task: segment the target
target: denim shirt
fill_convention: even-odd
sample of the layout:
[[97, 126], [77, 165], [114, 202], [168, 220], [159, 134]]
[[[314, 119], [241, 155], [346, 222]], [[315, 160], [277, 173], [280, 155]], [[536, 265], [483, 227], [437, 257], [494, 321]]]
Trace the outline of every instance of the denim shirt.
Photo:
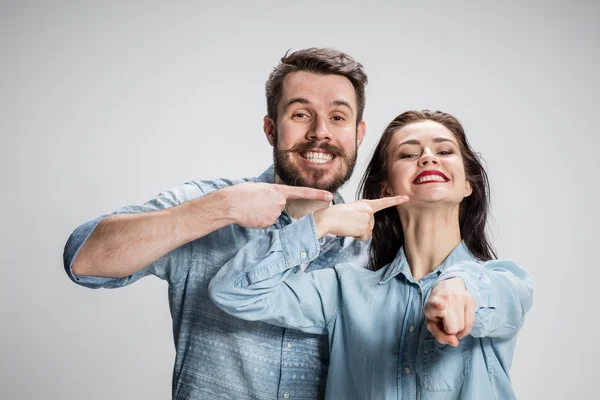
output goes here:
[[[532, 303], [532, 287], [527, 272], [512, 261], [480, 262], [473, 257], [462, 241], [436, 269], [418, 281], [412, 275], [403, 250], [399, 251], [394, 261], [376, 272], [344, 263], [310, 274], [298, 273], [298, 265], [317, 256], [320, 252], [312, 214], [278, 231], [270, 232], [269, 237], [256, 240], [243, 249], [216, 274], [209, 287], [209, 294], [218, 306], [232, 315], [249, 320], [259, 320], [312, 333], [329, 335], [330, 363], [326, 393], [327, 399], [412, 399], [433, 400], [452, 399], [503, 400], [514, 399], [509, 372], [515, 348], [517, 334]], [[458, 347], [440, 344], [425, 327], [424, 305], [433, 286], [442, 280], [461, 277], [477, 303], [474, 326], [471, 333], [460, 341]]]
[[[250, 229], [231, 224], [176, 249], [135, 274], [122, 278], [107, 278], [73, 275], [71, 267], [75, 256], [104, 216], [83, 224], [73, 232], [65, 247], [64, 264], [67, 274], [75, 283], [91, 288], [116, 288], [130, 284], [147, 275], [154, 275], [167, 281], [169, 285], [168, 294], [176, 353], [172, 386], [174, 399], [258, 399], [263, 400], [286, 399], [323, 399], [329, 358], [326, 338], [264, 323], [242, 321], [219, 310], [208, 297], [208, 284], [219, 269], [243, 247], [254, 239], [266, 237], [268, 233], [292, 223], [290, 218], [284, 211], [273, 226], [266, 229]], [[161, 194], [145, 204], [121, 208], [112, 214], [149, 212], [174, 206], [221, 188], [248, 181], [273, 183], [274, 172], [272, 167], [256, 178], [231, 180], [194, 181]], [[314, 254], [307, 272], [332, 266], [337, 262], [346, 261], [365, 266], [367, 254], [365, 244], [353, 239], [336, 238], [323, 246], [319, 255]], [[334, 203], [342, 202], [341, 197], [335, 196]]]

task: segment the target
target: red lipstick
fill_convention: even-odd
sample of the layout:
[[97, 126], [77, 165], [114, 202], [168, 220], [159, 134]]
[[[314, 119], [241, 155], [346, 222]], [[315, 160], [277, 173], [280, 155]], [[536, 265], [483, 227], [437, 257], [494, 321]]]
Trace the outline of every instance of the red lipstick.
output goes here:
[[[412, 183], [417, 185], [417, 181], [423, 177], [433, 175], [439, 176], [443, 178], [445, 182], [447, 182], [451, 180], [444, 174], [440, 171], [434, 170], [428, 170], [422, 172], [416, 176]], [[435, 180], [431, 180], [429, 181], [422, 182], [419, 184], [431, 183], [440, 182]]]

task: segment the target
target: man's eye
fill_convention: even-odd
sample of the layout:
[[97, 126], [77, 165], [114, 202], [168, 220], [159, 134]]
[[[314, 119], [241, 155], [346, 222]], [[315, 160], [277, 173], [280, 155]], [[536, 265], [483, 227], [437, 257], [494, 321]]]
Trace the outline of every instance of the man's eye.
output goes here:
[[333, 119], [335, 121], [344, 121], [345, 119], [341, 116], [334, 116]]
[[308, 117], [308, 115], [304, 113], [297, 113], [293, 114], [293, 117], [304, 118], [304, 117]]

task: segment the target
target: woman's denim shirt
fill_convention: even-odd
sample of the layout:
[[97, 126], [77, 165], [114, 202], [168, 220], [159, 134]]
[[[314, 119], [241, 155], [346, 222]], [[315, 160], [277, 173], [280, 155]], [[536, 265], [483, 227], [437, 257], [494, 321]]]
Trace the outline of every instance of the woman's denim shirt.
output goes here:
[[[325, 397], [332, 399], [413, 399], [432, 400], [451, 399], [506, 400], [515, 398], [509, 372], [515, 348], [517, 334], [532, 303], [532, 285], [525, 270], [510, 260], [482, 262], [475, 259], [462, 241], [436, 269], [418, 281], [412, 275], [403, 250], [399, 251], [394, 261], [376, 272], [345, 263], [309, 274], [299, 273], [299, 266], [314, 259], [320, 252], [312, 214], [248, 244], [216, 274], [209, 286], [209, 295], [218, 306], [232, 315], [248, 320], [258, 320], [311, 333], [329, 334], [330, 364]], [[454, 277], [461, 277], [477, 303], [474, 326], [470, 334], [461, 340], [458, 347], [440, 344], [425, 327], [424, 305], [433, 286], [440, 281]]]

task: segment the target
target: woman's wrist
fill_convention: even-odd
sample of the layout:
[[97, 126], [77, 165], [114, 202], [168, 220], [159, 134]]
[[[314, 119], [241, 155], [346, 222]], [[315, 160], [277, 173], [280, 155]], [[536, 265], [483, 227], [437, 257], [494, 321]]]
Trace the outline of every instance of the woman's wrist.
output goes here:
[[330, 229], [328, 225], [327, 213], [328, 207], [314, 211], [313, 216], [317, 238], [320, 239], [329, 233], [330, 233]]

